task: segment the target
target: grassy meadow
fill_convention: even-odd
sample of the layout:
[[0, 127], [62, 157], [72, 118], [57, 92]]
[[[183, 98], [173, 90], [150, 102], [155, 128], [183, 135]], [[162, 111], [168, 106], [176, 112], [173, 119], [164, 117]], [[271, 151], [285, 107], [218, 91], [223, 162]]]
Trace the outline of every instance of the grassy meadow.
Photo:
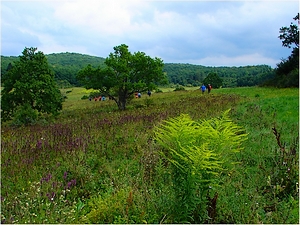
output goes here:
[[[239, 224], [276, 223], [299, 223], [299, 89], [283, 89], [250, 87], [248, 88], [215, 89], [209, 94], [202, 94], [200, 90], [176, 91], [164, 88], [162, 93], [153, 93], [150, 98], [144, 92], [141, 99], [132, 99], [124, 111], [118, 111], [116, 104], [112, 100], [100, 101], [81, 100], [81, 96], [88, 95], [89, 91], [82, 88], [73, 88], [62, 90], [68, 96], [63, 106], [63, 110], [58, 117], [41, 121], [35, 125], [26, 127], [13, 127], [2, 124], [1, 133], [1, 223], [153, 223], [177, 223], [181, 222], [202, 223], [235, 223]], [[242, 151], [236, 153], [234, 157], [237, 162], [232, 170], [219, 175], [219, 184], [209, 190], [210, 196], [218, 196], [213, 206], [196, 219], [192, 214], [189, 221], [176, 221], [176, 213], [180, 213], [181, 208], [176, 208], [176, 197], [170, 164], [160, 155], [161, 147], [154, 141], [154, 129], [166, 120], [187, 114], [195, 121], [216, 118], [230, 108], [229, 115], [233, 122], [243, 128], [248, 135], [246, 141], [242, 143]], [[207, 201], [203, 200], [201, 208], [206, 208]]]

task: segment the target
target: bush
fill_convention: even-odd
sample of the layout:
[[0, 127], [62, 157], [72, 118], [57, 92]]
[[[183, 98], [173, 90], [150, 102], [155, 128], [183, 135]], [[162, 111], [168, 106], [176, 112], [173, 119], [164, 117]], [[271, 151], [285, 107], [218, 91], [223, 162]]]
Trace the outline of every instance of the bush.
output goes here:
[[184, 86], [180, 85], [177, 85], [174, 91], [184, 91], [185, 90]]
[[136, 206], [135, 199], [135, 194], [132, 190], [128, 189], [122, 189], [115, 193], [107, 193], [103, 196], [99, 195], [96, 197], [90, 200], [88, 204], [90, 208], [90, 212], [86, 215], [82, 217], [82, 223], [89, 223], [104, 224], [109, 223], [120, 224], [137, 223], [141, 223], [144, 221], [143, 216], [144, 214], [140, 212], [138, 207]]
[[81, 100], [82, 98], [82, 100], [89, 99], [89, 96], [85, 95], [83, 96], [82, 96]]
[[95, 92], [91, 92], [88, 97], [94, 98], [99, 96], [102, 94], [98, 91], [93, 91]]
[[28, 104], [23, 104], [25, 105], [18, 107], [13, 119], [12, 124], [13, 125], [17, 126], [26, 125], [26, 126], [29, 125], [36, 123], [38, 117], [38, 113], [37, 110], [32, 109], [32, 107]]
[[154, 100], [149, 98], [146, 98], [144, 99], [144, 103], [148, 108], [149, 106], [154, 104]]

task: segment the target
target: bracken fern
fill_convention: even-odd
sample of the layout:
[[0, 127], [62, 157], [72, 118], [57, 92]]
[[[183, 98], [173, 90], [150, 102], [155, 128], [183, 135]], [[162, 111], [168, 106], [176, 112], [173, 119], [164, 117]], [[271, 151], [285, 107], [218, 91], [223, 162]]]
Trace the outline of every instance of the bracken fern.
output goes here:
[[174, 192], [177, 200], [174, 204], [174, 209], [173, 214], [175, 222], [203, 222], [206, 218], [206, 196], [211, 186], [217, 186], [219, 182], [219, 177], [222, 172], [228, 169], [233, 169], [234, 162], [233, 158], [234, 154], [242, 149], [241, 144], [246, 138], [247, 134], [245, 134], [243, 129], [231, 121], [228, 115], [230, 110], [226, 110], [221, 117], [197, 122], [192, 120], [189, 115], [183, 114], [178, 117], [170, 119], [164, 122], [155, 128], [155, 139], [158, 144], [163, 147], [160, 153], [165, 158], [172, 164]]

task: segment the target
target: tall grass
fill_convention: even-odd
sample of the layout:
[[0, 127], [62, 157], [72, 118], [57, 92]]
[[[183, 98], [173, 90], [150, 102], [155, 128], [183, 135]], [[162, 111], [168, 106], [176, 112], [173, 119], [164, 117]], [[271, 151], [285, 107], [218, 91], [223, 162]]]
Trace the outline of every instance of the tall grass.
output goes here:
[[118, 111], [114, 101], [97, 101], [81, 100], [86, 91], [81, 88], [73, 88], [67, 95], [62, 114], [51, 122], [40, 123], [33, 126], [16, 128], [2, 124], [1, 137], [1, 223], [174, 223], [170, 208], [177, 199], [172, 187], [171, 166], [157, 153], [161, 150], [154, 142], [154, 129], [161, 121], [187, 114], [196, 121], [218, 117], [223, 112], [231, 108], [230, 118], [237, 124], [245, 129], [249, 139], [243, 144], [244, 150], [234, 156], [239, 161], [234, 172], [220, 176], [220, 187], [216, 208], [215, 223], [298, 223], [298, 163], [299, 95], [297, 89], [242, 88], [213, 90], [211, 94], [202, 95], [199, 90], [159, 93], [155, 93], [150, 97], [145, 95], [140, 99], [133, 99], [126, 111]]

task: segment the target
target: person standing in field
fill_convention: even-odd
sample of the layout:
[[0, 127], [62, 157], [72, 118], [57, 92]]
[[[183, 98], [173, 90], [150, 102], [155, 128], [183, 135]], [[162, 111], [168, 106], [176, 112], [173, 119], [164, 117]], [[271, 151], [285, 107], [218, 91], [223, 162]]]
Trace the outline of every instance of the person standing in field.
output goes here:
[[209, 83], [208, 85], [208, 89], [207, 87], [208, 91], [208, 95], [209, 94], [212, 88], [212, 87]]
[[203, 83], [202, 86], [200, 88], [202, 92], [203, 95], [206, 89], [205, 85]]

